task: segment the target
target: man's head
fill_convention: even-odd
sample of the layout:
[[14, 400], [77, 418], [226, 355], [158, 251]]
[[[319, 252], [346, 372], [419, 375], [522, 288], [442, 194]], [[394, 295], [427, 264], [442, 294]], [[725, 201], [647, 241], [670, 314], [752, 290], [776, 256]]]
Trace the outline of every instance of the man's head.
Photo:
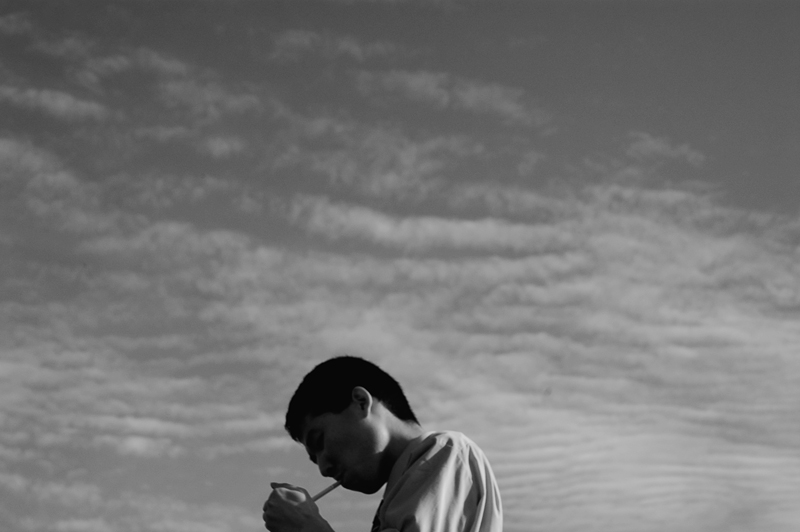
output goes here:
[[325, 413], [340, 413], [348, 407], [353, 400], [352, 392], [357, 386], [367, 390], [374, 400], [378, 400], [395, 416], [402, 421], [419, 424], [399, 383], [391, 376], [376, 365], [361, 358], [350, 356], [333, 357], [321, 363], [305, 376], [290, 401], [286, 416], [285, 428], [293, 439], [302, 443], [303, 429], [306, 419], [315, 417]]
[[286, 417], [286, 428], [292, 438], [304, 445], [312, 461], [319, 467], [321, 474], [339, 480], [345, 488], [366, 493], [374, 493], [385, 483], [395, 460], [410, 438], [415, 436], [421, 429], [399, 384], [389, 375], [372, 363], [356, 357], [338, 357], [319, 364], [304, 378], [290, 402]]

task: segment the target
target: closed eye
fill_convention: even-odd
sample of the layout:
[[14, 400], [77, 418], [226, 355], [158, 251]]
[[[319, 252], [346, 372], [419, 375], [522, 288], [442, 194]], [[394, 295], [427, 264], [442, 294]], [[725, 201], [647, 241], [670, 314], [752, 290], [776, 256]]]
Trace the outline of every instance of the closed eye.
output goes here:
[[324, 441], [324, 435], [318, 432], [314, 432], [307, 448], [309, 452], [309, 458], [314, 464], [318, 464], [317, 463], [316, 455], [323, 449]]

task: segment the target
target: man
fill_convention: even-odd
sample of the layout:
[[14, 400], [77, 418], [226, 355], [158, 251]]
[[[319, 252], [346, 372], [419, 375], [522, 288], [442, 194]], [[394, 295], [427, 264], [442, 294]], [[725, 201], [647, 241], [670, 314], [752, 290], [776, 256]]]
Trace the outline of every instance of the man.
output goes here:
[[[383, 499], [376, 513], [372, 528], [372, 532], [502, 532], [502, 513], [500, 495], [493, 472], [482, 450], [464, 435], [456, 432], [423, 432], [398, 382], [377, 366], [361, 358], [347, 356], [332, 358], [318, 365], [304, 378], [291, 400], [287, 411], [285, 427], [292, 438], [303, 445], [323, 476], [334, 478], [346, 489], [371, 494], [385, 487]], [[272, 483], [273, 491], [262, 508], [266, 528], [272, 532], [334, 532], [306, 490], [289, 484]]]

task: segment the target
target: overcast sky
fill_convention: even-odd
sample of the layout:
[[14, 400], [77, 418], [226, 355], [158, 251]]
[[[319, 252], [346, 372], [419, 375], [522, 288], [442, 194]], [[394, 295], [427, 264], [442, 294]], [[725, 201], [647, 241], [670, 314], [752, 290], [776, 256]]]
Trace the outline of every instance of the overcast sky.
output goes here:
[[[495, 468], [504, 502], [507, 532], [796, 532], [800, 527], [800, 4], [793, 2], [643, 2], [299, 1], [287, 2], [0, 2], [0, 530], [11, 532], [241, 532], [262, 530], [261, 509], [272, 481], [295, 482], [314, 492], [328, 484], [282, 429], [285, 406], [303, 374], [329, 356], [348, 353], [373, 360], [399, 378], [425, 428], [461, 430], [483, 447]], [[319, 503], [337, 532], [367, 531], [378, 499], [337, 490]]]

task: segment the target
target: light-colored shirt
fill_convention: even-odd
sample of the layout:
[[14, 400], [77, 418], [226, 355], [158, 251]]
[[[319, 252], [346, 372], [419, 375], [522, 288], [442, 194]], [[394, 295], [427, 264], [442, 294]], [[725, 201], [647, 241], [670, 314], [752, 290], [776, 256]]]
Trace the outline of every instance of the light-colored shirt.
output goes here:
[[373, 524], [373, 531], [390, 532], [502, 532], [502, 508], [499, 490], [488, 460], [481, 449], [463, 434], [456, 432], [429, 432], [411, 442], [398, 459], [391, 472]]

